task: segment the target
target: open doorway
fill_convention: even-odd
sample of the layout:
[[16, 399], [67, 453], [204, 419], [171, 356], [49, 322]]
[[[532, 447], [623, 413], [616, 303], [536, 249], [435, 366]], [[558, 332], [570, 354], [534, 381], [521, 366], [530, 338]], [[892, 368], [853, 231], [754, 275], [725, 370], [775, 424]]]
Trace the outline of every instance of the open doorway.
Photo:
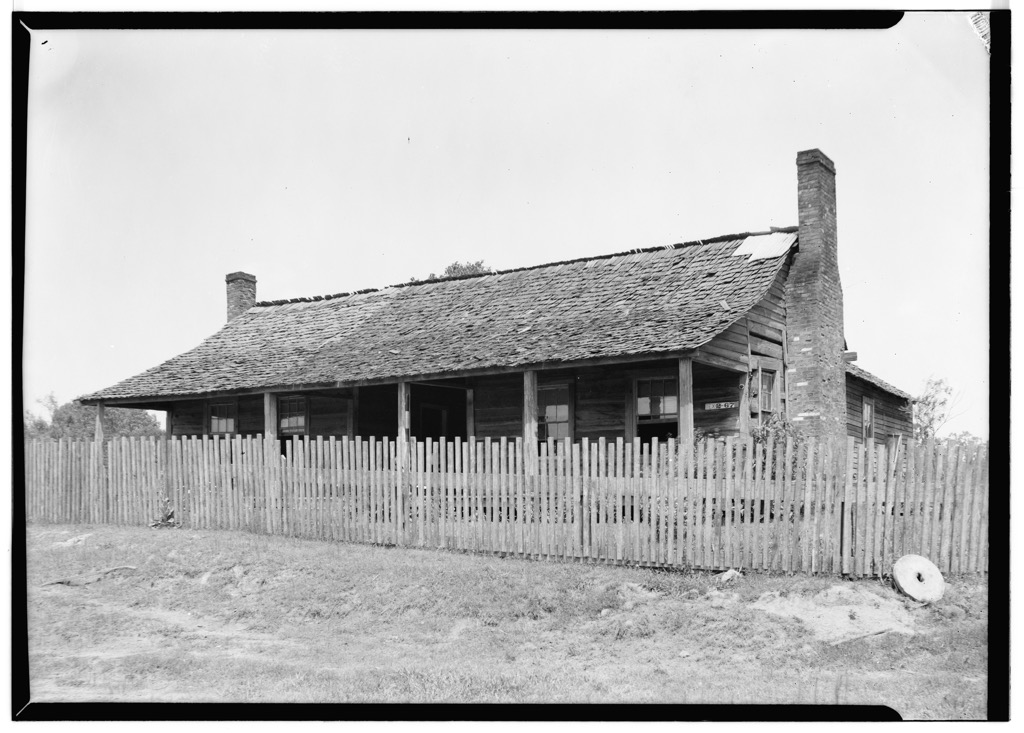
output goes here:
[[429, 385], [413, 383], [410, 387], [410, 434], [419, 440], [444, 438], [450, 440], [459, 437], [465, 439], [467, 435], [466, 426], [466, 388]]
[[446, 406], [428, 403], [424, 403], [419, 405], [419, 414], [420, 432], [423, 437], [439, 438], [442, 437], [446, 438], [451, 437], [448, 433], [449, 411]]

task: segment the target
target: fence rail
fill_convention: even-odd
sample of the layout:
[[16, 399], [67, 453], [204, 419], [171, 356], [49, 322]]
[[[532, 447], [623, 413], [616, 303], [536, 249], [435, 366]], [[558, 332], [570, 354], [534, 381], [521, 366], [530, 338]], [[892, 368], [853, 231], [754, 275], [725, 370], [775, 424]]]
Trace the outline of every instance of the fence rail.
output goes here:
[[520, 440], [412, 441], [401, 445], [387, 439], [293, 439], [284, 446], [258, 437], [113, 439], [105, 442], [46, 441], [26, 443], [26, 511], [28, 521], [148, 525], [170, 508], [185, 528], [226, 529], [333, 540], [669, 567], [715, 569], [733, 568], [867, 576], [887, 573], [894, 561], [907, 552], [925, 555], [946, 573], [984, 573], [988, 566], [988, 447], [910, 441], [891, 452], [884, 446], [808, 441], [761, 444], [739, 438], [701, 442], [686, 451], [673, 442], [549, 441], [529, 456]]

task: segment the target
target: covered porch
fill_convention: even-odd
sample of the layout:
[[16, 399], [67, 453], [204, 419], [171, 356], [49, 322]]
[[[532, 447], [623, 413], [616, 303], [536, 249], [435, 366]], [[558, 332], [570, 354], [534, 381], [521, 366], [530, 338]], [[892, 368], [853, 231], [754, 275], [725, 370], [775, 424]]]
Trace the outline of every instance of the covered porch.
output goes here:
[[[624, 439], [692, 441], [695, 436], [747, 435], [753, 425], [786, 408], [782, 361], [752, 356], [749, 365], [709, 363], [698, 356], [556, 366], [515, 371], [511, 370], [375, 384], [329, 387], [315, 386], [256, 392], [191, 397], [129, 406], [165, 411], [168, 436], [269, 436], [284, 442], [295, 436], [416, 439], [521, 438], [528, 444], [549, 439]], [[129, 405], [117, 400], [107, 404]]]

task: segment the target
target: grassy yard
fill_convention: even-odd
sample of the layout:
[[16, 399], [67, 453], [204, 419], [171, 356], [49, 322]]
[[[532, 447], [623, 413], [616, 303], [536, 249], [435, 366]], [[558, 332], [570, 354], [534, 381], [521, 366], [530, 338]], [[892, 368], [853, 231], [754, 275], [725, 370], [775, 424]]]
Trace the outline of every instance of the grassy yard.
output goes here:
[[[328, 543], [239, 533], [88, 526], [32, 525], [27, 530], [30, 679], [33, 701], [389, 702], [800, 703], [886, 704], [906, 718], [981, 719], [986, 715], [987, 589], [984, 580], [955, 577], [940, 603], [915, 609], [883, 582], [750, 574], [717, 589], [712, 575], [482, 557], [447, 552]], [[852, 633], [887, 614], [901, 617], [915, 633]], [[780, 615], [764, 610], [767, 601], [814, 609], [815, 618]], [[849, 639], [838, 642], [821, 629], [837, 629], [837, 613]], [[96, 571], [130, 565], [94, 580]]]

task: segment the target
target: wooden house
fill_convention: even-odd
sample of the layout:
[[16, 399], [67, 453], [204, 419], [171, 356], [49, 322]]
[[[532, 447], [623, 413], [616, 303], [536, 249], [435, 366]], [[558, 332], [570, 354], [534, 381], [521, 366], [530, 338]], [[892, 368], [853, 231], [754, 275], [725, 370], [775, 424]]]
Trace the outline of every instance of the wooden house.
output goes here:
[[145, 372], [82, 398], [83, 403], [166, 410], [168, 430], [173, 435], [214, 435], [447, 437], [602, 438], [689, 438], [695, 434], [742, 435], [779, 412], [811, 435], [881, 439], [909, 431], [908, 396], [850, 363], [843, 334], [843, 306], [837, 256], [834, 164], [818, 150], [797, 154], [799, 225], [481, 275], [404, 284], [379, 290], [257, 303], [255, 276], [239, 272], [227, 276], [228, 322], [195, 348]]

